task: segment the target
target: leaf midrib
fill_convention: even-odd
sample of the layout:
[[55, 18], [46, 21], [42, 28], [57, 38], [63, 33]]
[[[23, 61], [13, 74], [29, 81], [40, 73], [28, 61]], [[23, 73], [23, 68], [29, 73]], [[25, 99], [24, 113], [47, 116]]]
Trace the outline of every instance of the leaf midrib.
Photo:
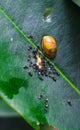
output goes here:
[[[12, 17], [9, 17], [5, 11], [0, 7], [0, 11], [4, 16], [5, 18], [9, 20], [9, 21], [15, 28], [26, 40], [28, 42], [35, 48], [37, 47], [35, 43], [32, 41], [30, 41], [32, 40], [28, 38], [28, 37], [22, 29], [10, 18]], [[65, 74], [58, 68], [56, 64], [55, 64], [49, 59], [43, 55], [42, 51], [39, 50], [42, 55], [44, 56], [47, 61], [50, 61], [48, 62], [54, 66], [56, 70], [68, 84], [73, 88], [76, 93], [80, 95], [80, 90], [71, 82], [67, 76], [65, 76]]]

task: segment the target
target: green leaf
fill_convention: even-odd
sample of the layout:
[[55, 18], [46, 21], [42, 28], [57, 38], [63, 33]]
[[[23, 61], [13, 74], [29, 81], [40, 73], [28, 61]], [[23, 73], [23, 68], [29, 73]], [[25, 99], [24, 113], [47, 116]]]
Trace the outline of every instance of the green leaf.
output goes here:
[[80, 0], [72, 0], [72, 1], [80, 7]]
[[[19, 0], [15, 1], [11, 0], [11, 1], [5, 0], [7, 1], [0, 1], [0, 96], [14, 109], [23, 116], [27, 122], [32, 125], [34, 129], [38, 130], [40, 123], [44, 124], [55, 125], [60, 130], [64, 129], [65, 130], [76, 130], [80, 129], [80, 79], [80, 56], [79, 58], [80, 52], [80, 43], [79, 45], [80, 37], [80, 17], [79, 19], [80, 10], [71, 3], [67, 1], [61, 0], [62, 1], [56, 0], [52, 1], [52, 0], [35, 1], [29, 0]], [[59, 78], [58, 76], [56, 83], [50, 79], [45, 77], [43, 81], [39, 80], [35, 72], [31, 78], [23, 68], [28, 63], [26, 58], [29, 53], [27, 49], [28, 45], [32, 45], [35, 49], [36, 45], [41, 46], [41, 40], [43, 35], [51, 35], [55, 37], [57, 41], [57, 55], [55, 59], [50, 61], [50, 60], [46, 58], [52, 65], [54, 61], [55, 68], [60, 74]], [[49, 108], [47, 112], [45, 109], [45, 100], [47, 96], [49, 103]], [[38, 98], [40, 94], [45, 94], [44, 98], [40, 101]], [[44, 16], [46, 9], [50, 9], [49, 14], [48, 12], [45, 20]], [[28, 35], [33, 35], [33, 42], [28, 37]]]
[[14, 110], [13, 112], [13, 108], [12, 110], [1, 98], [0, 101], [0, 117], [18, 117], [19, 116]]

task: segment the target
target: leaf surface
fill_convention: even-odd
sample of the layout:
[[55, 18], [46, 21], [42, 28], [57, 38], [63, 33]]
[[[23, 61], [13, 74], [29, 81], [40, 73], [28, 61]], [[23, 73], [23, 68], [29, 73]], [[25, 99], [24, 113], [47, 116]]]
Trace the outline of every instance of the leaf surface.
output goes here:
[[[25, 118], [35, 129], [39, 129], [39, 124], [41, 123], [45, 124], [54, 125], [61, 130], [63, 129], [67, 130], [76, 130], [80, 129], [80, 79], [79, 81], [80, 75], [80, 43], [79, 45], [80, 37], [80, 21], [79, 17], [80, 9], [70, 3], [63, 0], [59, 1], [45, 0], [41, 1], [23, 0], [12, 1], [5, 0], [7, 1], [0, 1], [0, 58], [0, 94], [3, 99], [13, 108]], [[45, 77], [42, 82], [33, 71], [33, 75], [31, 78], [28, 74], [22, 67], [28, 64], [26, 57], [30, 53], [27, 49], [30, 44], [35, 47], [35, 44], [41, 46], [41, 40], [43, 35], [51, 35], [55, 37], [57, 41], [57, 55], [54, 61], [50, 61], [55, 63], [57, 71], [61, 74], [57, 79], [56, 83], [50, 79]], [[45, 109], [45, 97], [41, 102], [38, 98], [39, 94], [43, 94], [48, 97], [49, 103], [49, 109], [47, 112]], [[45, 19], [43, 15], [46, 9], [47, 8], [51, 8], [51, 13], [50, 11], [49, 19]], [[32, 34], [34, 43], [27, 36]], [[69, 101], [71, 101], [71, 106], [69, 105]]]
[[72, 1], [80, 7], [80, 0], [72, 0]]

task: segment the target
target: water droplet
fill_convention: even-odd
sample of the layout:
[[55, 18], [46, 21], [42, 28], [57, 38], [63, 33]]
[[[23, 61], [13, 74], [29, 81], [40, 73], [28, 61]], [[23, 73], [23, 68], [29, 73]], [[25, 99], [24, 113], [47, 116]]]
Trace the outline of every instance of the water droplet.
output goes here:
[[46, 8], [43, 14], [43, 21], [46, 22], [50, 23], [51, 21], [51, 10], [53, 9], [49, 8]]
[[40, 124], [40, 122], [35, 123], [39, 126]]
[[12, 43], [13, 39], [12, 36], [10, 40], [11, 40]]
[[42, 19], [44, 22], [51, 23], [51, 15], [50, 15], [45, 19], [44, 18]]

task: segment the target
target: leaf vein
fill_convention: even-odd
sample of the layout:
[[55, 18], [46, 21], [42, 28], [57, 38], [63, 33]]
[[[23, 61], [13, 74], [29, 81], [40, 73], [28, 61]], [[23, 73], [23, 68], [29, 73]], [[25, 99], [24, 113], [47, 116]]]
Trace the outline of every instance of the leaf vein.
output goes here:
[[[29, 39], [23, 30], [10, 18], [4, 10], [0, 7], [0, 11], [6, 19], [8, 19], [11, 24], [17, 29], [15, 30], [19, 30], [18, 31], [27, 41], [28, 42], [35, 48], [37, 47], [35, 43]], [[54, 64], [54, 66], [56, 70], [63, 78], [74, 90], [76, 92], [78, 92], [76, 93], [80, 95], [80, 90], [71, 82], [67, 76], [65, 76], [65, 74], [52, 62], [46, 57], [45, 57], [41, 51], [39, 52], [44, 56], [47, 61], [49, 61], [53, 66]]]

